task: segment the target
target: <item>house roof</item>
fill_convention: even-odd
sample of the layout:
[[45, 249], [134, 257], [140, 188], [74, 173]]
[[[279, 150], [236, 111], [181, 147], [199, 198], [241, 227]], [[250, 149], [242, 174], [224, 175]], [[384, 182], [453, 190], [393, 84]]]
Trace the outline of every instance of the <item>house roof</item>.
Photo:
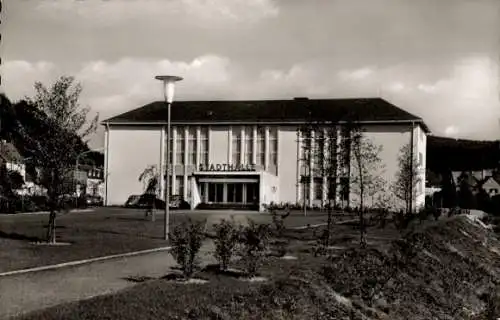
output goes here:
[[[216, 101], [177, 101], [172, 104], [171, 111], [171, 123], [210, 123], [214, 122], [221, 123], [288, 123], [293, 122], [306, 123], [312, 121], [326, 121], [339, 122], [351, 120], [362, 122], [385, 123], [408, 123], [413, 122], [420, 123], [425, 131], [430, 132], [422, 119], [380, 98], [346, 99], [318, 99], [296, 98], [292, 100]], [[164, 124], [167, 120], [167, 109], [164, 101], [157, 101], [113, 117], [103, 121], [104, 124], [139, 124], [143, 125], [152, 124]]]
[[0, 141], [0, 157], [3, 161], [8, 162], [20, 162], [24, 161], [22, 156], [17, 149], [12, 143], [3, 141]]
[[495, 182], [500, 185], [500, 178], [495, 176], [489, 176], [480, 181], [478, 183], [479, 186], [482, 186], [491, 179]]

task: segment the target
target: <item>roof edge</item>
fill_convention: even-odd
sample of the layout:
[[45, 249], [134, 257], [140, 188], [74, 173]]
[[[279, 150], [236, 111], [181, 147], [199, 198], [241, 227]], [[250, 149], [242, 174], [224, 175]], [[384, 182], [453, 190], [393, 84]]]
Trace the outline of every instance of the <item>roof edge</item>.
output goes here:
[[[272, 124], [276, 125], [283, 124], [289, 125], [298, 124], [304, 124], [308, 121], [220, 121], [216, 122], [212, 121], [171, 121], [171, 124], [178, 125], [211, 125], [215, 124], [220, 125], [243, 124]], [[148, 122], [144, 121], [107, 121], [110, 119], [99, 122], [101, 125], [106, 126], [160, 126], [167, 125], [167, 121], [152, 121]], [[427, 134], [431, 133], [430, 129], [420, 117], [419, 119], [407, 120], [386, 120], [374, 121], [376, 120], [368, 121], [358, 121], [358, 123], [369, 124], [409, 124], [413, 123], [418, 124], [422, 127]], [[348, 121], [326, 121], [325, 124], [344, 124]]]

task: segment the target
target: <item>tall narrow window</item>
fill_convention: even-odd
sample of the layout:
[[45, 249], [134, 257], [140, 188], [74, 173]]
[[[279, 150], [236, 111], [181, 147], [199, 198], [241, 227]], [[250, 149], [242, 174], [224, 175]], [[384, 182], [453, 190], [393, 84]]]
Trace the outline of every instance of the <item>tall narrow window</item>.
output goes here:
[[270, 156], [269, 158], [270, 164], [275, 166], [279, 163], [277, 163], [278, 142], [278, 132], [277, 127], [270, 127], [269, 132], [269, 150]]
[[176, 176], [176, 188], [174, 196], [175, 195], [183, 195], [184, 187], [184, 176], [178, 175], [180, 176]]
[[241, 164], [241, 144], [242, 140], [241, 133], [241, 127], [237, 126], [233, 127], [232, 128], [232, 164]]
[[256, 160], [258, 165], [264, 165], [265, 163], [265, 127], [258, 127], [257, 132], [257, 149]]
[[192, 165], [196, 164], [196, 155], [197, 147], [196, 134], [197, 128], [194, 126], [190, 126], [188, 130], [188, 165]]
[[208, 147], [209, 149], [208, 130], [209, 128], [206, 126], [202, 126], [200, 132], [200, 163], [206, 165], [208, 164]]
[[176, 144], [176, 164], [180, 165], [184, 165], [185, 143], [185, 132], [184, 127], [180, 126], [182, 127], [177, 127]]
[[323, 198], [323, 189], [324, 191], [323, 184], [323, 179], [321, 178], [314, 178], [314, 198], [317, 200], [322, 200]]
[[[168, 138], [168, 142], [165, 144], [169, 143], [169, 147], [168, 154], [169, 152], [167, 159], [168, 159], [170, 164], [174, 163], [173, 162], [173, 133], [172, 135], [173, 130], [171, 130], [170, 135], [171, 136], [167, 137], [164, 138], [166, 139]], [[166, 146], [165, 147], [166, 149]], [[166, 150], [165, 151], [166, 153]]]
[[244, 144], [245, 148], [244, 156], [245, 164], [253, 164], [253, 127], [251, 126], [245, 126], [244, 131]]
[[323, 176], [324, 174], [323, 170], [324, 168], [325, 150], [324, 145], [325, 147], [325, 140], [324, 133], [322, 130], [319, 130], [315, 131], [313, 151], [314, 158], [313, 161], [316, 175]]

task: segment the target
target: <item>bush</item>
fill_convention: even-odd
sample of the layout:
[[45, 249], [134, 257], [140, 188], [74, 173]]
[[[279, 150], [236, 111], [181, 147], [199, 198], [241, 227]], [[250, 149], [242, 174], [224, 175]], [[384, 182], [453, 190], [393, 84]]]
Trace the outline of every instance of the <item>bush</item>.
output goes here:
[[204, 227], [206, 222], [195, 222], [190, 219], [175, 227], [171, 236], [171, 240], [173, 247], [171, 253], [177, 263], [181, 266], [183, 273], [186, 278], [190, 278], [198, 264], [198, 254], [205, 236], [204, 235]]
[[282, 237], [285, 227], [284, 223], [286, 219], [290, 214], [290, 210], [285, 210], [287, 211], [283, 214], [279, 214], [276, 210], [272, 210], [274, 211], [271, 211], [273, 225], [275, 229], [278, 236], [278, 237]]
[[230, 261], [235, 249], [239, 239], [239, 230], [236, 226], [232, 217], [231, 221], [223, 220], [218, 224], [214, 224], [215, 234], [215, 254], [214, 252], [215, 257], [219, 263], [220, 269], [224, 271], [227, 270]]
[[255, 276], [260, 265], [261, 264], [267, 250], [268, 243], [270, 232], [268, 224], [258, 224], [249, 218], [249, 225], [244, 227], [241, 233], [240, 241], [243, 246], [241, 254], [246, 270], [248, 276], [251, 277]]

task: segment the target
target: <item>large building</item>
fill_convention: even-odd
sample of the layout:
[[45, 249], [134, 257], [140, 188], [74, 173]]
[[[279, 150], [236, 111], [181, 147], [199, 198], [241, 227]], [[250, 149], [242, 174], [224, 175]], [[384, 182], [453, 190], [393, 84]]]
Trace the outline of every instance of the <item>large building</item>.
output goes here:
[[[166, 155], [166, 132], [167, 110], [165, 102], [155, 102], [103, 121], [105, 128], [105, 205], [123, 205], [130, 195], [142, 194], [144, 185], [137, 179], [146, 167], [155, 166], [165, 172], [166, 160], [171, 159], [171, 194], [181, 196], [195, 208], [223, 207], [263, 209], [267, 203], [295, 203], [321, 206], [335, 198], [337, 204], [356, 206], [358, 200], [352, 189], [337, 186], [348, 186], [351, 163], [343, 160], [343, 141], [347, 141], [346, 128], [355, 123], [373, 143], [382, 147], [380, 154], [384, 168], [381, 175], [389, 186], [394, 180], [398, 169], [398, 158], [402, 147], [413, 142], [413, 153], [419, 166], [419, 179], [414, 200], [414, 207], [423, 205], [425, 198], [425, 176], [426, 138], [429, 131], [422, 119], [407, 112], [380, 98], [356, 99], [319, 99], [296, 98], [289, 100], [240, 101], [182, 101], [173, 103], [171, 111], [172, 132], [170, 142], [170, 155]], [[317, 169], [330, 157], [322, 156], [322, 161], [314, 161], [318, 152], [311, 152], [315, 155], [309, 158], [309, 144], [325, 150], [320, 154], [335, 154], [335, 174]], [[166, 179], [161, 180], [161, 193], [163, 196]], [[319, 136], [323, 142], [318, 144]]]

